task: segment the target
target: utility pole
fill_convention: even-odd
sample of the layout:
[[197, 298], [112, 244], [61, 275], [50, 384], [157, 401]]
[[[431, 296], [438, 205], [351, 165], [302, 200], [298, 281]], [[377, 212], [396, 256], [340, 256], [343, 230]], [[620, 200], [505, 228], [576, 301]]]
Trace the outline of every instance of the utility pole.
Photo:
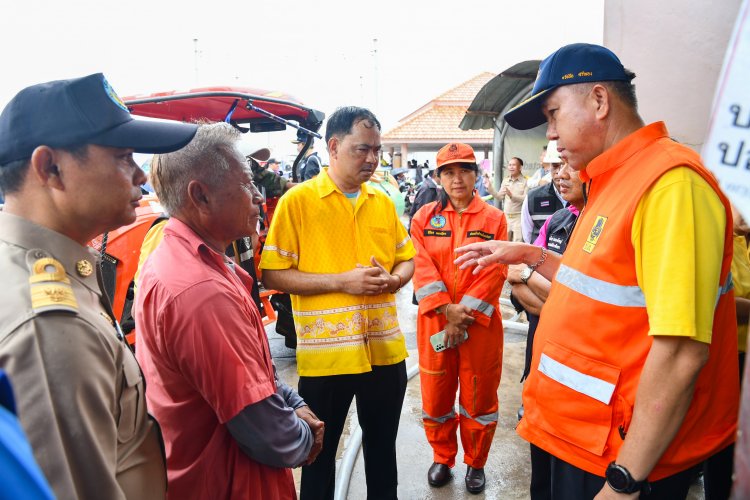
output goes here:
[[379, 106], [378, 71], [378, 62], [377, 45], [378, 39], [373, 37], [373, 48], [372, 52], [373, 56], [374, 72], [374, 112], [377, 113], [379, 112]]
[[198, 59], [199, 55], [198, 44], [198, 39], [194, 37], [193, 41], [194, 45], [194, 72], [195, 86], [197, 87], [199, 84], [199, 78]]

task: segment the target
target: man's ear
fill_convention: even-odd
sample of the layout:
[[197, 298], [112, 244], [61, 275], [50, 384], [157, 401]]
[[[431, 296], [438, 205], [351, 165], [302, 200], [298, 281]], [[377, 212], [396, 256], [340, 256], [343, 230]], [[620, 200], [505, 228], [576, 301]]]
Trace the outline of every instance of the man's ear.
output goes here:
[[338, 153], [339, 141], [337, 137], [333, 136], [329, 139], [329, 140], [327, 144], [328, 147], [329, 157], [334, 158], [336, 158]]
[[28, 178], [39, 184], [62, 190], [65, 188], [63, 177], [58, 166], [58, 161], [60, 158], [60, 153], [47, 146], [39, 146], [34, 150], [30, 159]]
[[210, 200], [210, 193], [207, 185], [198, 180], [191, 180], [187, 187], [187, 192], [190, 203], [200, 212], [205, 212], [209, 210]]
[[607, 87], [598, 83], [593, 86], [589, 95], [595, 106], [595, 117], [600, 120], [607, 118], [611, 108], [613, 95], [612, 96]]

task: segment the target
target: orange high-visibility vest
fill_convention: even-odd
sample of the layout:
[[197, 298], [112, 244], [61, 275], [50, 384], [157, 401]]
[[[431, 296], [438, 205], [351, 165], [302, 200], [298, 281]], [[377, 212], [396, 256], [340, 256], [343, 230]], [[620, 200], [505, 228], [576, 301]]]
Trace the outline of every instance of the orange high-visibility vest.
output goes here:
[[632, 222], [640, 199], [659, 177], [672, 168], [686, 166], [698, 172], [718, 194], [726, 210], [726, 225], [720, 283], [716, 283], [716, 305], [709, 359], [698, 377], [692, 402], [679, 431], [649, 476], [654, 481], [687, 469], [732, 443], [735, 438], [739, 393], [735, 306], [731, 289], [732, 221], [729, 203], [695, 152], [671, 140], [663, 123], [659, 122], [638, 130], [592, 161], [581, 175], [584, 182], [590, 180], [589, 200], [565, 253], [544, 309], [535, 339], [531, 373], [524, 390], [525, 416], [517, 430], [522, 437], [568, 463], [602, 477], [609, 462], [615, 460], [629, 427], [641, 372], [652, 344], [644, 295], [637, 282], [634, 251], [631, 238]]

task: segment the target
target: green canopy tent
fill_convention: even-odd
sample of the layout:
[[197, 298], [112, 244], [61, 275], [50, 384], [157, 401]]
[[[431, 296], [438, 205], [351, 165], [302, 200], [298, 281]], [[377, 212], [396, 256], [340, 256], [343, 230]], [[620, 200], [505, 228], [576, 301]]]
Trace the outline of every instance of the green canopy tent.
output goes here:
[[493, 168], [496, 187], [499, 187], [502, 177], [502, 167], [508, 158], [516, 156], [524, 159], [524, 173], [528, 175], [540, 167], [539, 158], [542, 148], [547, 142], [545, 136], [546, 124], [527, 131], [520, 131], [510, 128], [503, 118], [505, 112], [529, 97], [541, 60], [530, 60], [515, 64], [492, 79], [481, 88], [467, 110], [459, 126], [463, 130], [494, 129], [493, 148]]

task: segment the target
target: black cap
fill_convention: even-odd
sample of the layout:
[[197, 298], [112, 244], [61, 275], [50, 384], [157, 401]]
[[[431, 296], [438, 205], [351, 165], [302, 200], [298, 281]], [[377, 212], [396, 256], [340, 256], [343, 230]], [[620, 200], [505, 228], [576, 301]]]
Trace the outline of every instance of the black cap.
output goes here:
[[8, 104], [0, 115], [0, 166], [19, 160], [30, 158], [35, 148], [41, 145], [60, 148], [91, 144], [110, 147], [131, 148], [140, 153], [166, 153], [180, 149], [190, 142], [196, 133], [197, 125], [180, 123], [135, 120], [102, 74], [98, 73], [81, 78], [49, 82], [28, 87], [19, 92]]

